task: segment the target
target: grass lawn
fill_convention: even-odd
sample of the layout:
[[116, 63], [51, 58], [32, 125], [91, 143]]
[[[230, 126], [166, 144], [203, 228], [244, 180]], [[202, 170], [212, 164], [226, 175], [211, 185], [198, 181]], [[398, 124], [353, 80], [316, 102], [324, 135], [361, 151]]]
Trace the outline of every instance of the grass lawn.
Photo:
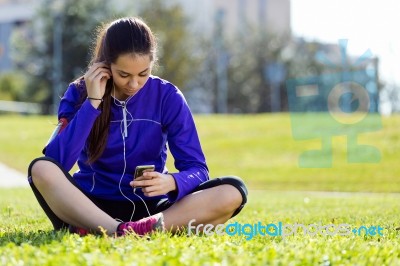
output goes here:
[[311, 224], [327, 225], [332, 224], [337, 227], [341, 224], [348, 224], [352, 228], [381, 226], [383, 235], [367, 236], [363, 230], [360, 235], [356, 234], [323, 236], [322, 232], [311, 236], [314, 229], [310, 228], [310, 233], [306, 234], [300, 229], [295, 236], [255, 236], [250, 240], [246, 240], [247, 236], [214, 235], [210, 236], [171, 236], [167, 234], [152, 235], [149, 239], [131, 236], [116, 239], [98, 236], [79, 237], [68, 233], [52, 233], [50, 224], [38, 205], [29, 189], [28, 188], [1, 190], [0, 205], [1, 228], [0, 233], [0, 265], [7, 265], [396, 265], [400, 265], [399, 240], [397, 228], [400, 224], [400, 214], [398, 210], [400, 196], [392, 194], [363, 194], [339, 196], [306, 192], [275, 192], [259, 190], [251, 191], [248, 205], [238, 217], [228, 223], [252, 224], [260, 222], [264, 225], [282, 223], [292, 225], [299, 223], [309, 226]]
[[[49, 222], [40, 208], [29, 188], [0, 189], [0, 265], [400, 265], [399, 238], [400, 216], [399, 208], [400, 174], [400, 136], [398, 132], [400, 116], [382, 118], [382, 128], [377, 130], [373, 127], [366, 133], [359, 134], [359, 143], [376, 147], [381, 155], [380, 161], [372, 163], [347, 163], [348, 142], [345, 136], [332, 137], [332, 166], [324, 168], [299, 168], [299, 155], [306, 150], [321, 148], [321, 141], [314, 139], [297, 141], [293, 137], [291, 118], [287, 113], [278, 115], [196, 116], [196, 123], [212, 176], [232, 174], [242, 177], [250, 189], [249, 202], [241, 214], [228, 222], [238, 225], [251, 224], [282, 224], [287, 226], [301, 224], [310, 230], [305, 233], [300, 227], [293, 236], [255, 236], [249, 240], [250, 231], [245, 231], [242, 235], [184, 236], [171, 236], [167, 234], [152, 235], [149, 239], [131, 236], [116, 239], [96, 236], [80, 237], [66, 233], [53, 233]], [[18, 116], [0, 116], [0, 161], [25, 173], [29, 161], [38, 156], [54, 127], [54, 117]], [[312, 126], [304, 125], [314, 132], [318, 132], [325, 122], [324, 117], [315, 115]], [[360, 235], [349, 230], [344, 236], [343, 223], [352, 230], [361, 228]], [[330, 225], [330, 231], [315, 232], [315, 228]], [[340, 191], [337, 193], [323, 193], [315, 191]], [[367, 235], [363, 228], [369, 228], [372, 235]], [[381, 235], [372, 229], [382, 228]], [[173, 164], [170, 160], [168, 168], [173, 169]], [[367, 153], [357, 155], [369, 157]], [[364, 192], [360, 193], [346, 193], [342, 192]]]
[[[321, 148], [321, 139], [295, 140], [292, 133], [291, 118], [288, 113], [274, 115], [215, 115], [211, 116], [201, 115], [195, 117], [196, 122], [203, 148], [212, 177], [231, 174], [241, 176], [250, 188], [273, 190], [363, 191], [378, 192], [400, 192], [400, 165], [397, 160], [400, 156], [400, 135], [397, 131], [400, 127], [400, 116], [377, 118], [382, 120], [382, 128], [368, 130], [368, 125], [364, 126], [367, 132], [359, 134], [358, 143], [366, 145], [370, 145], [379, 150], [381, 157], [380, 162], [368, 163], [347, 163], [347, 138], [342, 135], [331, 137], [332, 149], [332, 166], [325, 168], [307, 168], [299, 167], [299, 156], [306, 150]], [[32, 159], [41, 155], [41, 151], [54, 128], [55, 118], [50, 116], [9, 116], [0, 116], [0, 162], [24, 172]], [[304, 125], [305, 130], [309, 129], [311, 135], [319, 131], [326, 120], [326, 116], [314, 114], [310, 125]], [[173, 161], [169, 159], [168, 163], [171, 173], [173, 169]], [[361, 151], [359, 156], [369, 156]]]

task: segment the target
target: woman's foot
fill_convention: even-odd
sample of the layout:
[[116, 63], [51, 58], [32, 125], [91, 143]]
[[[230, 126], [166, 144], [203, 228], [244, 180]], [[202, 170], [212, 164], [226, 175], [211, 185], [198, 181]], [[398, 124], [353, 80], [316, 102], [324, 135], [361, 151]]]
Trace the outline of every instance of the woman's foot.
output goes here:
[[117, 228], [117, 236], [123, 236], [130, 233], [134, 233], [140, 236], [143, 236], [150, 233], [154, 231], [165, 231], [164, 218], [162, 213], [158, 213], [158, 214], [148, 217], [142, 219], [134, 222], [124, 222], [119, 224]]

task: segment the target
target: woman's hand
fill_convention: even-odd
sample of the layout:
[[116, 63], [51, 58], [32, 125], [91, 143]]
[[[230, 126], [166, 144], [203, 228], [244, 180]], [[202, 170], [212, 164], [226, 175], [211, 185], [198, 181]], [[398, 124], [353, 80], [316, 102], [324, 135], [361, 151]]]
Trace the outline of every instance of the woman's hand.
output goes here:
[[144, 172], [143, 175], [130, 182], [130, 185], [135, 188], [136, 187], [142, 187], [142, 190], [145, 196], [149, 197], [163, 195], [176, 190], [176, 185], [175, 180], [172, 175], [168, 174], [162, 174], [158, 172], [152, 171]]
[[[86, 83], [87, 94], [89, 98], [102, 99], [105, 93], [105, 89], [107, 81], [111, 78], [112, 74], [110, 69], [108, 65], [103, 62], [94, 63], [84, 75], [85, 85]], [[96, 108], [100, 105], [101, 101], [99, 100], [90, 100], [92, 105]]]

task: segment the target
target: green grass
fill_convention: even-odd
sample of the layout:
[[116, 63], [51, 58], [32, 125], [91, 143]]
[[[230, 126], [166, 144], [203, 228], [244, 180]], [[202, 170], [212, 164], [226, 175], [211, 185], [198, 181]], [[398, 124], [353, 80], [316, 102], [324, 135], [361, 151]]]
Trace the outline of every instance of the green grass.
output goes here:
[[119, 239], [99, 236], [80, 237], [66, 233], [52, 233], [50, 224], [36, 202], [31, 191], [27, 188], [15, 189], [1, 190], [0, 203], [1, 228], [0, 233], [0, 265], [398, 265], [400, 261], [398, 228], [400, 219], [398, 208], [400, 196], [392, 194], [351, 194], [344, 196], [339, 196], [305, 192], [270, 192], [259, 190], [251, 191], [248, 205], [239, 216], [230, 221], [251, 224], [259, 221], [264, 224], [282, 222], [288, 224], [300, 223], [307, 225], [318, 223], [322, 225], [347, 223], [353, 227], [366, 226], [383, 226], [384, 236], [375, 236], [355, 235], [341, 236], [305, 235], [299, 231], [297, 236], [278, 237], [257, 236], [247, 241], [245, 236], [172, 236], [166, 233], [153, 235], [148, 239], [131, 236]]
[[[304, 190], [389, 192], [400, 192], [400, 165], [397, 160], [400, 156], [400, 136], [397, 131], [400, 126], [400, 116], [382, 118], [383, 125], [382, 129], [360, 134], [360, 143], [374, 146], [380, 151], [382, 158], [379, 163], [347, 163], [347, 139], [343, 136], [332, 137], [333, 157], [332, 167], [326, 168], [299, 168], [299, 157], [301, 153], [312, 148], [317, 149], [321, 147], [321, 140], [315, 139], [298, 141], [293, 138], [290, 117], [287, 113], [275, 115], [216, 115], [210, 116], [204, 115], [195, 117], [200, 137], [212, 177], [231, 174], [240, 176], [244, 179], [250, 188], [273, 190]], [[54, 128], [55, 117], [17, 116], [0, 116], [0, 124], [3, 128], [0, 132], [0, 161], [25, 173], [31, 159], [41, 155], [41, 151]], [[324, 121], [325, 117], [320, 115], [314, 115], [316, 131]], [[169, 170], [173, 169], [173, 161], [169, 160]]]
[[[303, 151], [322, 146], [318, 140], [295, 141], [293, 137], [289, 114], [275, 115], [199, 116], [195, 118], [212, 177], [230, 174], [242, 176], [250, 189], [249, 201], [244, 210], [230, 222], [255, 224], [260, 221], [264, 225], [269, 223], [334, 225], [349, 224], [352, 228], [378, 226], [384, 227], [383, 236], [348, 235], [344, 236], [303, 235], [300, 231], [297, 235], [288, 237], [256, 236], [248, 241], [245, 236], [172, 236], [166, 233], [153, 235], [149, 238], [139, 238], [132, 236], [118, 239], [98, 236], [80, 237], [63, 232], [52, 233], [50, 223], [39, 206], [29, 188], [0, 189], [0, 265], [400, 265], [399, 237], [400, 217], [399, 206], [400, 194], [400, 167], [398, 161], [400, 157], [400, 136], [398, 132], [400, 116], [382, 118], [383, 129], [360, 135], [360, 143], [372, 145], [379, 149], [383, 158], [377, 163], [351, 164], [347, 162], [347, 141], [344, 135], [332, 138], [333, 152], [333, 165], [329, 168], [301, 168], [297, 159]], [[53, 117], [18, 116], [0, 116], [0, 161], [21, 171], [25, 171], [30, 161], [41, 154], [41, 150], [53, 130], [55, 121]], [[380, 192], [376, 193], [321, 193], [312, 191], [321, 191]], [[315, 130], [324, 123], [324, 117], [315, 115]], [[169, 169], [174, 168], [169, 160]]]

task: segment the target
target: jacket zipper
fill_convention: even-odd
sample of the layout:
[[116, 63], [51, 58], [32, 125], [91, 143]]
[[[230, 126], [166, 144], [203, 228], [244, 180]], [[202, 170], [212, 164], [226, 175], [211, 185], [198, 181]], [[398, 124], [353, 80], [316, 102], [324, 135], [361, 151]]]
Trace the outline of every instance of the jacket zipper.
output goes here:
[[126, 107], [126, 103], [124, 100], [122, 103], [123, 118], [124, 130], [124, 136], [125, 138], [128, 137], [127, 127], [127, 123], [126, 114], [127, 114]]

